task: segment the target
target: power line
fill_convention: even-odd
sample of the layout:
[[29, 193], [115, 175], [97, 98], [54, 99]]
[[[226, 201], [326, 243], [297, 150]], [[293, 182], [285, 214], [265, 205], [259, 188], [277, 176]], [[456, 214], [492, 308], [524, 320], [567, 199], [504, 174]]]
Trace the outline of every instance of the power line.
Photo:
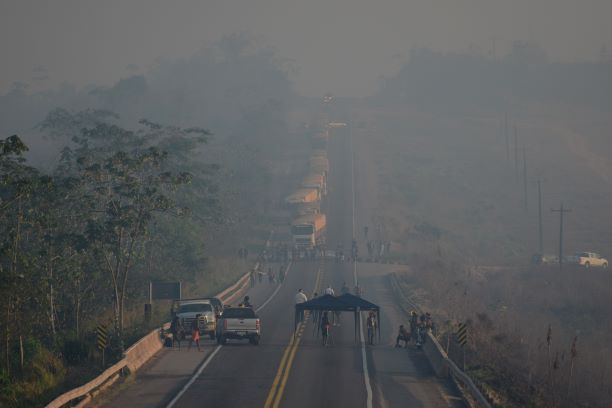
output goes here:
[[515, 175], [518, 180], [519, 171], [519, 167], [518, 162], [519, 162], [518, 155], [518, 136], [517, 129], [516, 125], [513, 125], [514, 135], [514, 155], [515, 171]]
[[524, 209], [526, 213], [528, 210], [528, 198], [527, 177], [527, 163], [526, 152], [526, 148], [524, 145], [522, 149], [523, 163], [523, 174], [524, 196]]
[[539, 244], [539, 253], [543, 255], [543, 233], [542, 212], [542, 200], [541, 185], [541, 181], [539, 180], [537, 181], [538, 187], [538, 210]]

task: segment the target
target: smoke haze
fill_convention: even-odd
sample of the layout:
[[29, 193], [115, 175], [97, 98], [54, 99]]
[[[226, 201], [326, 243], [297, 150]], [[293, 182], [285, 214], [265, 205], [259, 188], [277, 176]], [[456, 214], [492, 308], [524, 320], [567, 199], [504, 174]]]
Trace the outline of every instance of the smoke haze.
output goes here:
[[371, 95], [378, 87], [380, 75], [395, 75], [411, 48], [426, 47], [442, 52], [475, 52], [487, 55], [502, 55], [510, 51], [514, 41], [529, 41], [540, 45], [554, 61], [597, 60], [602, 48], [612, 36], [612, 2], [605, 0], [520, 0], [514, 1], [488, 0], [383, 0], [379, 1], [349, 0], [336, 1], [238, 0], [184, 0], [170, 3], [158, 0], [110, 1], [103, 2], [68, 0], [45, 2], [27, 0], [10, 2], [5, 0], [0, 3], [0, 53], [3, 62], [0, 91], [6, 92], [15, 81], [27, 82], [34, 91], [69, 82], [81, 86], [92, 83], [110, 85], [121, 78], [146, 72], [155, 67], [160, 60], [188, 57], [230, 33], [246, 31], [257, 37], [261, 43], [275, 48], [291, 72], [298, 93], [311, 96], [329, 92], [349, 96]]

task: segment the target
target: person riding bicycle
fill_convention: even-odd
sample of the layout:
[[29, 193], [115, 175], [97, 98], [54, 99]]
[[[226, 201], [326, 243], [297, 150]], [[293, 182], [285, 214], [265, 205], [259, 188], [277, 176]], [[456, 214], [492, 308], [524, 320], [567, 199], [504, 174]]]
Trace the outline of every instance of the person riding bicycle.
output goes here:
[[321, 321], [321, 326], [320, 326], [322, 334], [322, 342], [325, 347], [328, 343], [329, 333], [330, 327], [330, 323], [327, 310], [322, 314]]

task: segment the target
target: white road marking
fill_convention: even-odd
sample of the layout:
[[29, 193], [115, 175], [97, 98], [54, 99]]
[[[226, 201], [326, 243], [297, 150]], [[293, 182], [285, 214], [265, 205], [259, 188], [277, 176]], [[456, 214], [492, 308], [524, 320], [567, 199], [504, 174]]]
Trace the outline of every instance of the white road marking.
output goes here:
[[[258, 312], [264, 308], [275, 296], [283, 285], [284, 281], [283, 283], [279, 284], [275, 290], [267, 300], [258, 308], [254, 311]], [[285, 278], [286, 278], [292, 265], [292, 261], [290, 261], [285, 272]]]
[[[220, 350], [224, 346], [218, 345], [211, 354], [207, 357], [203, 363], [194, 374], [190, 379], [177, 394], [168, 404], [165, 408], [172, 408], [176, 403], [184, 394], [201, 374], [204, 370], [210, 363], [215, 356]], [[284, 282], [279, 284], [275, 290], [265, 302], [259, 307], [254, 311], [258, 312], [264, 308], [275, 296], [278, 292], [282, 286]], [[285, 274], [285, 279], [289, 272], [292, 262], [290, 262], [287, 267]]]
[[222, 347], [222, 345], [218, 345], [212, 353], [208, 357], [188, 382], [179, 392], [169, 403], [165, 408], [172, 408], [174, 405], [182, 396], [189, 388], [201, 374], [205, 368], [209, 365], [212, 360]]
[[[372, 408], [372, 389], [369, 376], [369, 372], [366, 353], [363, 326], [361, 323], [361, 315], [359, 322], [360, 330], [360, 336], [362, 360], [364, 379], [366, 390], [366, 397], [367, 395], [366, 404], [367, 408]], [[355, 186], [354, 163], [354, 158], [352, 134], [351, 128], [349, 126], [349, 138], [351, 158], [351, 173], [352, 207], [352, 234], [354, 240], [355, 238]], [[357, 275], [357, 261], [355, 258], [353, 272], [354, 284], [356, 287], [358, 282]]]

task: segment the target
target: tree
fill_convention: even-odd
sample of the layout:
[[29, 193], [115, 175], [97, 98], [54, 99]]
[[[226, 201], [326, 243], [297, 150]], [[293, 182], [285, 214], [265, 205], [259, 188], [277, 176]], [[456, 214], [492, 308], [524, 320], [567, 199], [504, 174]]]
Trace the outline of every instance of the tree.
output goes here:
[[[100, 113], [90, 112], [72, 114], [64, 112], [47, 117], [42, 126], [50, 132], [62, 132], [71, 133], [80, 128], [78, 134], [73, 134], [74, 149], [65, 149], [63, 153], [63, 169], [66, 173], [75, 175], [85, 200], [90, 206], [84, 234], [90, 247], [100, 266], [110, 278], [113, 296], [115, 324], [120, 339], [124, 336], [124, 314], [130, 274], [144, 255], [145, 247], [149, 240], [150, 227], [157, 214], [165, 213], [180, 216], [188, 215], [190, 210], [178, 201], [180, 187], [192, 183], [193, 175], [185, 169], [185, 163], [192, 164], [189, 157], [198, 146], [207, 141], [208, 131], [198, 128], [184, 129], [164, 126], [145, 120], [141, 120], [142, 129], [131, 131], [100, 119]], [[204, 174], [211, 169], [200, 166], [195, 168]], [[105, 113], [102, 119], [114, 117]]]

